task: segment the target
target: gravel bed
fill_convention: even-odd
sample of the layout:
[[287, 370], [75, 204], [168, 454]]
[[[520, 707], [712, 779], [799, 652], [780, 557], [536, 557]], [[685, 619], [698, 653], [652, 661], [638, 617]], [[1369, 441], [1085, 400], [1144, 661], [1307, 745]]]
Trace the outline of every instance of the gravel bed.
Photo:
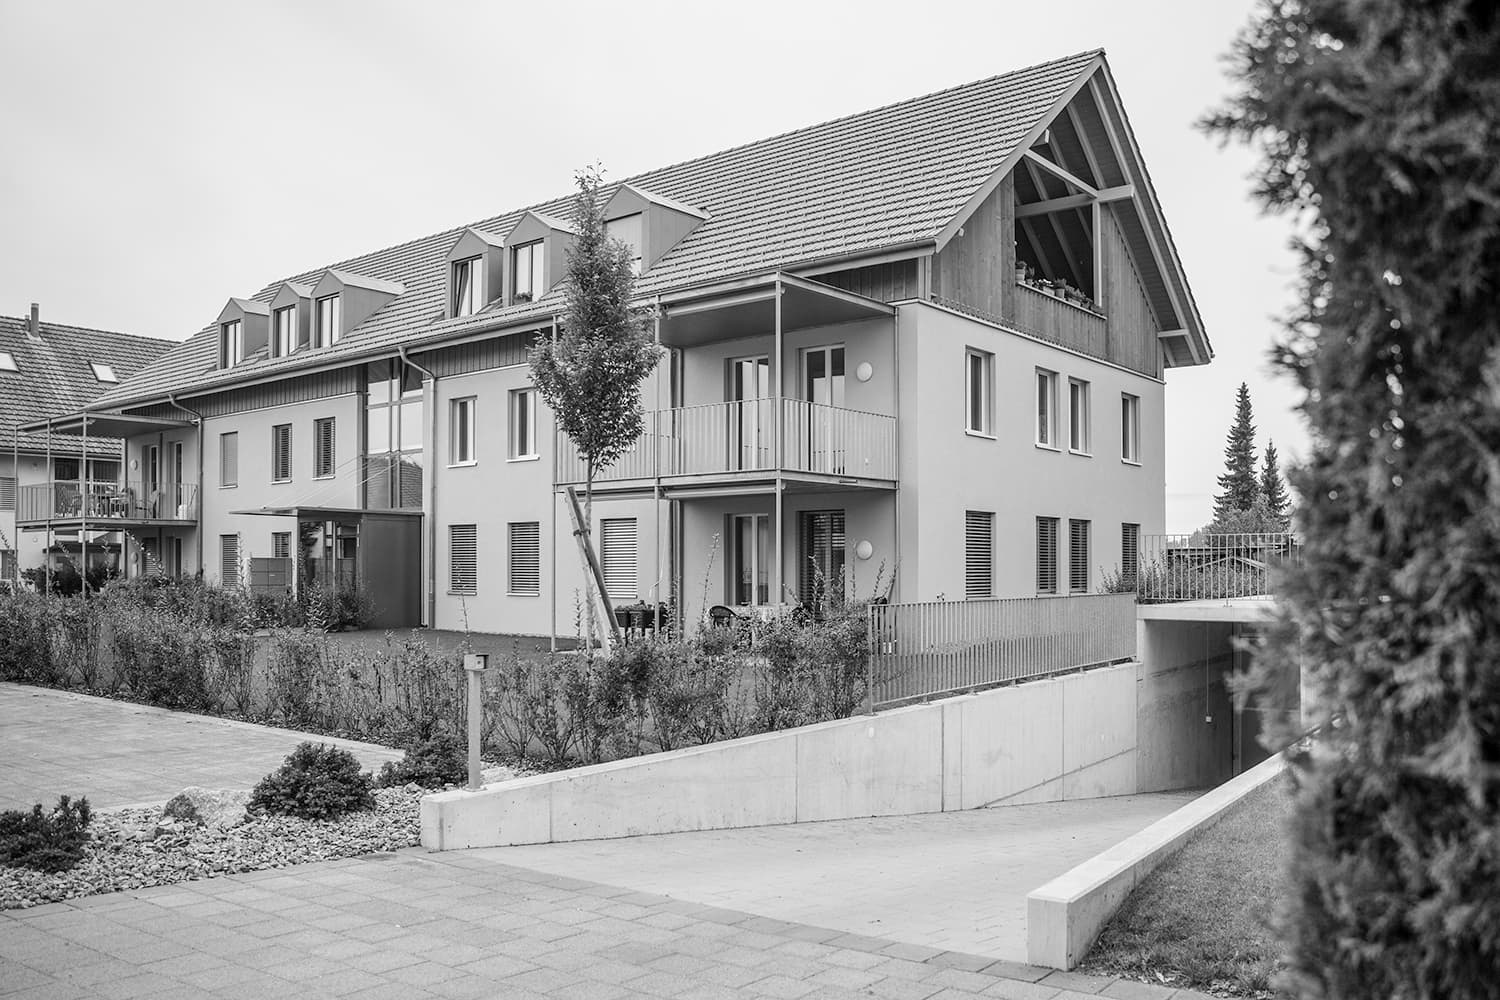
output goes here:
[[130, 831], [156, 822], [161, 810], [155, 808], [97, 811], [88, 829], [92, 835], [84, 857], [70, 872], [48, 873], [0, 865], [0, 909], [23, 908], [49, 902], [237, 873], [401, 849], [418, 844], [420, 832], [419, 803], [425, 791], [394, 788], [375, 790], [376, 808], [330, 821], [265, 815], [219, 832], [198, 826], [169, 831], [150, 841], [134, 840]]

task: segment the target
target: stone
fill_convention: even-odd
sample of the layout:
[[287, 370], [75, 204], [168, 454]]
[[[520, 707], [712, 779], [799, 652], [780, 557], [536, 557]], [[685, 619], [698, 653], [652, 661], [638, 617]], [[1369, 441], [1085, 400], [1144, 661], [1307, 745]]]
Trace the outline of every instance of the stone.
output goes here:
[[246, 820], [246, 810], [251, 793], [245, 790], [213, 789], [192, 786], [182, 790], [166, 804], [157, 828], [170, 827], [172, 820], [185, 824], [202, 825], [214, 830], [224, 830], [238, 825]]

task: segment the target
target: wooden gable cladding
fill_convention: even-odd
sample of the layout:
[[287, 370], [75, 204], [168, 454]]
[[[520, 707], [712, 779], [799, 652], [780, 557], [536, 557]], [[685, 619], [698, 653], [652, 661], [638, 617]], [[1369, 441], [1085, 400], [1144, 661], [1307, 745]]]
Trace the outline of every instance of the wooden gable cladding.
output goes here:
[[980, 314], [999, 318], [1008, 316], [1007, 293], [1013, 282], [1015, 263], [1015, 245], [1014, 178], [1006, 176], [970, 217], [952, 240], [935, 255], [932, 278], [932, 293], [935, 299], [953, 301]]
[[540, 334], [536, 331], [525, 331], [441, 348], [416, 355], [421, 364], [441, 377], [446, 377], [526, 364], [528, 349]]

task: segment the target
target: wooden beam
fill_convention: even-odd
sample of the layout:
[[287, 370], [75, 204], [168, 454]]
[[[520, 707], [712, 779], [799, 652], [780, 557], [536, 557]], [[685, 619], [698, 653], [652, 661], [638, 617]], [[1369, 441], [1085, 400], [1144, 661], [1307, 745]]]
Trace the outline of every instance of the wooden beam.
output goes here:
[[1027, 219], [1019, 222], [1028, 237], [1042, 269], [1050, 273], [1057, 273], [1051, 266], [1046, 254], [1045, 250], [1037, 236], [1031, 220]]
[[1048, 159], [1029, 149], [1024, 152], [1023, 157], [1030, 163], [1040, 167], [1079, 190], [1097, 197], [1098, 189], [1092, 185], [1086, 183], [1067, 170]]
[[1116, 187], [1101, 189], [1095, 194], [1083, 193], [1017, 205], [1016, 216], [1020, 218], [1085, 207], [1095, 202], [1108, 202], [1135, 197], [1135, 189], [1133, 185], [1124, 185]]
[[[1055, 277], [1060, 278], [1066, 277], [1071, 280], [1075, 286], [1081, 287], [1082, 283], [1074, 259], [1072, 250], [1063, 232], [1056, 214], [1048, 214], [1046, 218], [1063, 254], [1063, 261], [1067, 274], [1049, 267], [1045, 268]], [[1030, 158], [1022, 162], [1026, 170], [1039, 191], [1043, 190], [1034, 164]], [[1039, 241], [1037, 241], [1037, 251], [1040, 257], [1042, 252]], [[1035, 241], [1035, 228], [1029, 230]]]
[[1092, 296], [1097, 303], [1108, 312], [1108, 308], [1105, 304], [1102, 241], [1102, 204], [1096, 200], [1091, 207], [1091, 219], [1094, 286]]
[[1105, 178], [1100, 168], [1096, 157], [1091, 147], [1086, 133], [1081, 124], [1073, 104], [1071, 102], [1064, 111], [1082, 149], [1091, 174], [1099, 185], [1105, 184]]

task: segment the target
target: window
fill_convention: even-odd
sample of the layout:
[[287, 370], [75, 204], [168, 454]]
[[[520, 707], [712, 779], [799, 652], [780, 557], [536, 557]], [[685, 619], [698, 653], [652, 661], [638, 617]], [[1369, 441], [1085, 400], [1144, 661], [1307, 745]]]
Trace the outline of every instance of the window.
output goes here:
[[1122, 393], [1121, 400], [1121, 457], [1125, 462], [1140, 463], [1139, 445], [1139, 397]]
[[535, 241], [513, 248], [512, 253], [512, 302], [535, 302], [543, 293], [543, 241]]
[[455, 262], [452, 266], [452, 315], [456, 317], [468, 316], [477, 312], [484, 304], [482, 288], [483, 278], [480, 256], [476, 256]]
[[292, 424], [284, 424], [272, 426], [272, 474], [273, 482], [289, 482], [292, 477], [291, 453], [292, 435]]
[[509, 533], [508, 560], [508, 592], [514, 594], [537, 596], [540, 592], [540, 546], [538, 522], [513, 522], [508, 525]]
[[397, 361], [381, 361], [367, 365], [367, 393], [365, 414], [366, 456], [362, 477], [365, 487], [365, 503], [369, 509], [420, 509], [423, 505], [423, 447], [425, 416], [422, 378], [416, 370]]
[[450, 573], [449, 592], [456, 594], [472, 595], [477, 593], [477, 526], [473, 524], [454, 524], [449, 527]]
[[230, 487], [237, 486], [238, 460], [238, 432], [229, 432], [220, 434], [220, 487]]
[[1057, 561], [1058, 519], [1054, 517], [1037, 517], [1036, 522], [1036, 591], [1042, 594], [1055, 594], [1058, 588]]
[[510, 397], [510, 459], [524, 459], [537, 457], [536, 412], [537, 393], [534, 389], [512, 390]]
[[0, 477], [0, 510], [11, 511], [15, 510], [17, 506], [17, 477]]
[[967, 352], [965, 389], [967, 418], [966, 429], [971, 433], [992, 435], [993, 355], [970, 348]]
[[282, 357], [294, 352], [296, 344], [296, 306], [288, 306], [275, 310], [273, 317], [272, 357]]
[[1036, 369], [1036, 443], [1042, 447], [1057, 448], [1056, 415], [1056, 395], [1057, 375], [1053, 372]]
[[341, 304], [339, 294], [319, 298], [316, 303], [316, 320], [315, 343], [319, 348], [334, 345], [340, 339]]
[[332, 478], [335, 474], [335, 434], [336, 428], [335, 417], [316, 419], [314, 425], [314, 474], [315, 478]]
[[730, 516], [731, 543], [730, 556], [731, 601], [735, 605], [757, 606], [769, 603], [769, 579], [771, 560], [769, 518], [768, 514], [745, 514]]
[[993, 596], [993, 562], [994, 516], [993, 512], [965, 511], [965, 598], [987, 598]]
[[272, 532], [272, 558], [279, 559], [288, 559], [291, 555], [291, 532]]
[[638, 213], [607, 221], [605, 227], [606, 238], [626, 244], [630, 251], [633, 272], [638, 275], [641, 271], [643, 239], [643, 216]]
[[242, 322], [237, 320], [221, 324], [219, 351], [219, 368], [229, 368], [241, 360], [243, 341]]
[[1073, 593], [1083, 593], [1089, 590], [1089, 550], [1091, 522], [1086, 520], [1069, 520], [1069, 590]]
[[239, 554], [239, 535], [220, 535], [221, 562], [220, 573], [221, 585], [226, 587], [238, 585], [240, 581]]
[[476, 419], [476, 397], [468, 397], [451, 401], [450, 409], [450, 465], [471, 465], [476, 463], [475, 435]]
[[606, 592], [612, 600], [632, 600], [638, 597], [637, 546], [637, 523], [635, 517], [601, 520], [601, 560]]
[[111, 365], [102, 363], [90, 362], [90, 367], [94, 377], [98, 381], [102, 383], [113, 384], [117, 384], [119, 380]]
[[0, 371], [15, 372], [20, 371], [13, 355], [11, 352], [0, 351]]
[[1076, 379], [1069, 379], [1069, 451], [1080, 454], [1088, 454], [1090, 450], [1090, 383]]
[[1133, 523], [1121, 523], [1121, 579], [1123, 584], [1133, 590], [1138, 587], [1139, 559], [1139, 543], [1140, 525]]
[[800, 523], [799, 582], [803, 602], [813, 607], [823, 606], [829, 599], [842, 598], [846, 558], [845, 512], [841, 510], [803, 512]]

